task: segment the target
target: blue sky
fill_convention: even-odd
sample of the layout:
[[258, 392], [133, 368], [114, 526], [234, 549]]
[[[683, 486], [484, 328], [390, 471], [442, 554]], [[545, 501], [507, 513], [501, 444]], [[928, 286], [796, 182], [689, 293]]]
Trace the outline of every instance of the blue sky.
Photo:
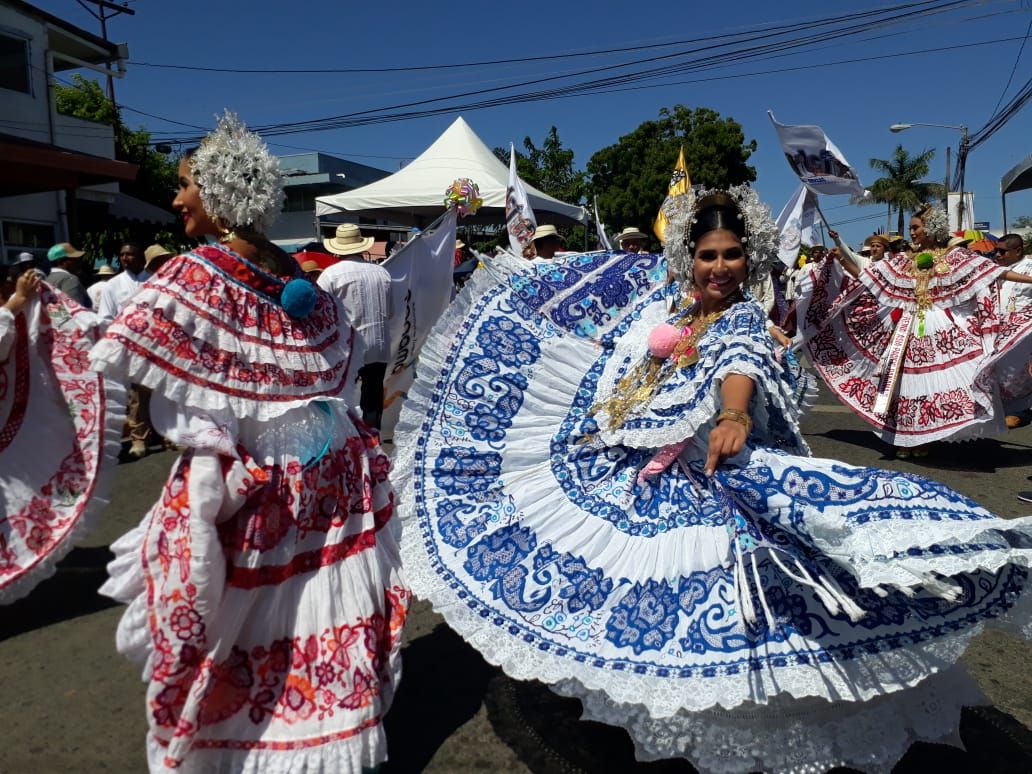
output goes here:
[[[1030, 0], [991, 1], [843, 41], [817, 41], [800, 52], [671, 78], [709, 80], [462, 112], [466, 119], [490, 147], [528, 136], [539, 142], [553, 123], [581, 167], [593, 153], [675, 103], [712, 108], [739, 121], [759, 147], [751, 159], [758, 171], [757, 188], [776, 214], [796, 185], [765, 113], [769, 107], [783, 123], [819, 123], [869, 182], [875, 178], [866, 161], [871, 157], [887, 158], [899, 141], [910, 150], [937, 149], [930, 178], [943, 179], [945, 144], [957, 145], [957, 131], [918, 127], [894, 136], [886, 127], [895, 122], [965, 124], [974, 132], [990, 117], [1012, 70], [1021, 42], [1028, 29], [1032, 13]], [[775, 23], [788, 23], [889, 5], [870, 1], [773, 3], [750, 0], [710, 3], [656, 1], [640, 4], [603, 0], [592, 3], [375, 3], [253, 0], [249, 3], [135, 0], [129, 4], [137, 14], [109, 20], [109, 38], [128, 43], [132, 62], [242, 68], [376, 68], [518, 58], [706, 38]], [[115, 83], [119, 103], [189, 124], [211, 126], [215, 114], [229, 106], [251, 124], [309, 120], [622, 62], [632, 54], [610, 54], [564, 60], [390, 74], [266, 75], [185, 72], [129, 64], [127, 78]], [[289, 135], [272, 141], [326, 151], [392, 171], [422, 151], [458, 113], [399, 122]], [[999, 178], [1032, 151], [1032, 104], [969, 157], [967, 188], [976, 192], [975, 215], [1001, 229]], [[868, 217], [839, 228], [853, 242], [886, 223], [883, 209], [850, 207], [844, 197], [825, 197], [822, 206], [832, 222]], [[36, 5], [94, 32], [100, 24], [73, 1], [37, 1]], [[1032, 43], [1027, 43], [1005, 100], [1032, 75]], [[1008, 197], [1008, 218], [1032, 213], [1032, 191]], [[157, 131], [191, 131], [129, 112], [126, 121]], [[729, 78], [774, 68], [799, 68], [788, 72]], [[901, 53], [935, 48], [935, 53], [907, 56]], [[284, 154], [298, 151], [274, 144], [273, 151]], [[844, 59], [866, 60], [851, 64], [829, 64]], [[955, 49], [951, 47], [982, 42], [986, 45]]]

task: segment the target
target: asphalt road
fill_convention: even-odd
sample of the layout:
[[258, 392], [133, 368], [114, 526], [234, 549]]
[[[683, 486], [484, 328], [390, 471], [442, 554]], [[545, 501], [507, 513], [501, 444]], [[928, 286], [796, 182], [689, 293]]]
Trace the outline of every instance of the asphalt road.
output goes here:
[[[65, 772], [144, 772], [144, 687], [138, 669], [114, 651], [114, 633], [122, 608], [97, 595], [112, 541], [136, 524], [156, 498], [176, 454], [166, 452], [120, 466], [111, 504], [95, 532], [63, 562], [56, 576], [40, 585], [28, 598], [0, 610], [0, 771], [11, 774]], [[402, 687], [387, 721], [392, 756], [383, 773], [422, 771], [437, 772], [688, 772], [692, 769], [679, 761], [635, 765], [630, 743], [622, 731], [578, 720], [578, 702], [557, 697], [540, 684], [509, 681], [456, 636], [425, 603], [417, 602], [407, 630]], [[853, 463], [918, 472], [946, 483], [1008, 518], [1032, 512], [1013, 495], [1032, 486], [1032, 427], [1012, 431], [1006, 438], [947, 446], [921, 461], [897, 461], [848, 410], [825, 396], [803, 425], [814, 454]], [[1032, 772], [1032, 676], [1028, 669], [1032, 645], [993, 631], [978, 638], [963, 660], [995, 706], [966, 713], [961, 731], [969, 752], [928, 745], [916, 745], [896, 769], [897, 773], [922, 771]]]

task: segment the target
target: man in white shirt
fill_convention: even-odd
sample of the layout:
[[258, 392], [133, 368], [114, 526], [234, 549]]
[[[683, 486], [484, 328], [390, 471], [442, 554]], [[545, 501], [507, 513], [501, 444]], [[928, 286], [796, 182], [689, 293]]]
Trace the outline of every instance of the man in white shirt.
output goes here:
[[[107, 282], [104, 287], [98, 312], [106, 322], [111, 322], [126, 306], [151, 275], [145, 269], [145, 256], [139, 246], [130, 242], [122, 245], [119, 251], [119, 258], [123, 271]], [[137, 459], [146, 456], [148, 444], [156, 440], [156, 434], [152, 429], [149, 417], [149, 390], [138, 385], [130, 385], [127, 394], [127, 423], [131, 444], [128, 455]]]
[[343, 224], [338, 226], [334, 237], [323, 241], [326, 250], [343, 259], [324, 270], [318, 280], [319, 287], [336, 296], [342, 303], [364, 347], [362, 365], [358, 372], [361, 383], [360, 405], [365, 423], [379, 430], [383, 411], [383, 384], [390, 352], [389, 322], [391, 315], [390, 275], [385, 269], [366, 260], [365, 255], [373, 244], [374, 237], [363, 238], [356, 224]]
[[107, 282], [101, 295], [101, 303], [98, 312], [102, 318], [109, 322], [117, 316], [151, 275], [145, 269], [145, 255], [136, 243], [126, 243], [120, 247], [119, 258], [123, 271]]
[[87, 293], [91, 301], [93, 309], [99, 311], [100, 307], [103, 290], [110, 278], [117, 274], [114, 268], [108, 263], [103, 263], [96, 267], [95, 271], [95, 275], [98, 279], [91, 284], [87, 289]]

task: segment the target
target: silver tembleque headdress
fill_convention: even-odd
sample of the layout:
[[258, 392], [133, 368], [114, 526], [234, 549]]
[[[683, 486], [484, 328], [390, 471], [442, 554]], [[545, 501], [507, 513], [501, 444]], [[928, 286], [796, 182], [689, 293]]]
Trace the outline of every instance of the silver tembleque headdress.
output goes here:
[[744, 219], [744, 231], [743, 246], [748, 257], [748, 275], [745, 285], [750, 292], [761, 286], [769, 278], [772, 264], [777, 261], [779, 236], [775, 222], [768, 207], [760, 201], [755, 191], [747, 183], [723, 188], [692, 187], [687, 194], [667, 198], [662, 208], [668, 219], [666, 253], [669, 269], [677, 280], [691, 284], [693, 274], [695, 245], [690, 242], [690, 233], [699, 211], [713, 204], [725, 204], [737, 210], [739, 217]]
[[249, 131], [237, 115], [227, 110], [218, 120], [218, 127], [204, 139], [189, 161], [194, 178], [199, 186], [201, 198], [207, 213], [228, 229], [247, 227], [263, 234], [281, 212], [284, 200], [283, 179], [278, 159], [270, 153], [264, 141], [256, 134]]

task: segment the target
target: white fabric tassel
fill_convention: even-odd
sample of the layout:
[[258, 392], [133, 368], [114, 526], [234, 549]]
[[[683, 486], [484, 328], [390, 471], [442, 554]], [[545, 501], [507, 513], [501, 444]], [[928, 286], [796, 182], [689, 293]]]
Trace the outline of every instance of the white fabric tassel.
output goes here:
[[765, 596], [756, 558], [756, 552], [752, 552], [750, 557], [751, 561], [753, 578], [756, 586], [757, 592], [767, 624], [767, 630], [772, 631], [777, 628], [775, 620], [770, 610]]
[[854, 600], [849, 597], [833, 577], [829, 575], [822, 576], [822, 582], [839, 601], [843, 610], [853, 623], [857, 622], [867, 615], [866, 611], [859, 607]]
[[799, 571], [798, 574], [790, 570], [781, 560], [777, 551], [771, 551], [770, 556], [780, 569], [790, 578], [801, 585], [813, 589], [822, 603], [832, 615], [837, 615], [841, 609], [839, 604], [835, 597], [828, 592], [823, 586], [815, 581], [796, 558], [795, 564]]
[[745, 623], [749, 625], [754, 625], [757, 619], [752, 601], [743, 557], [740, 547], [736, 546], [736, 562], [734, 572], [735, 592], [740, 612]]

